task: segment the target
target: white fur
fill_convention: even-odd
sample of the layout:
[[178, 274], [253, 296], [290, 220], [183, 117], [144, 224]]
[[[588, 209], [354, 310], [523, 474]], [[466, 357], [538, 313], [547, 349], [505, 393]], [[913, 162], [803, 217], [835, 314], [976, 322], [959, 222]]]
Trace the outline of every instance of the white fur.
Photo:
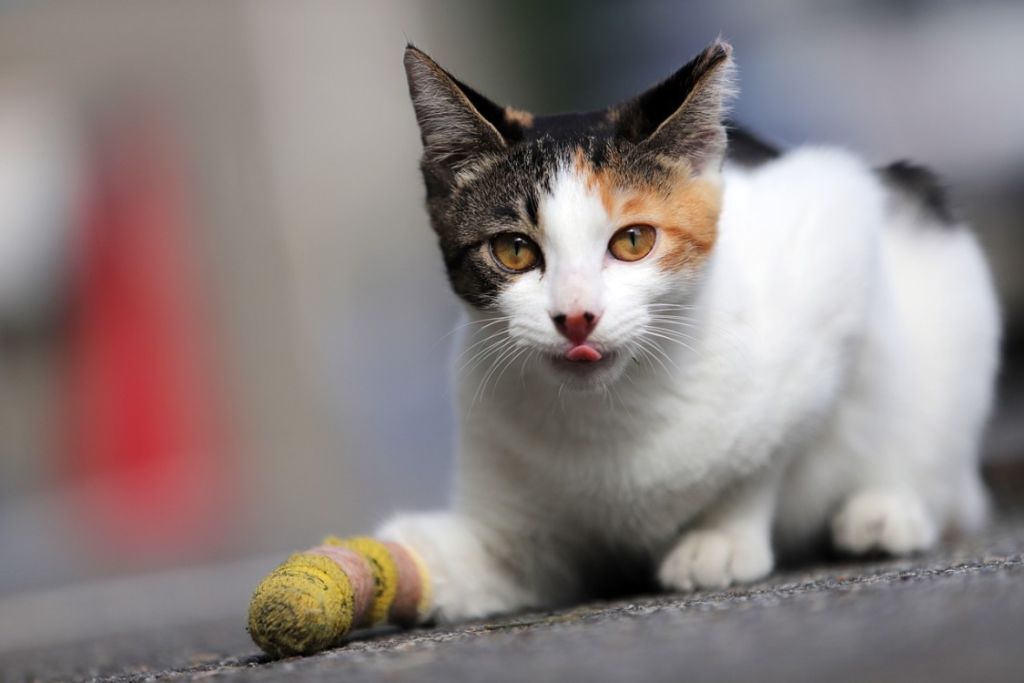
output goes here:
[[[773, 567], [773, 547], [800, 549], [819, 533], [830, 531], [837, 546], [853, 553], [881, 550], [899, 554], [926, 549], [950, 526], [973, 528], [984, 519], [985, 501], [976, 465], [979, 437], [990, 405], [997, 360], [998, 314], [987, 269], [971, 233], [934, 225], [914, 205], [889, 194], [865, 165], [840, 150], [808, 148], [752, 170], [726, 167], [718, 241], [704, 270], [668, 275], [655, 265], [662, 243], [649, 258], [633, 263], [615, 262], [605, 252], [614, 229], [599, 201], [567, 167], [540, 206], [545, 267], [525, 274], [503, 292], [499, 314], [472, 313], [457, 364], [459, 446], [454, 506], [447, 514], [399, 516], [380, 531], [382, 536], [408, 543], [422, 555], [436, 583], [435, 614], [447, 620], [570, 602], [585, 595], [589, 577], [619, 566], [646, 567], [667, 588], [723, 587], [764, 577]], [[552, 360], [567, 347], [549, 316], [576, 306], [602, 315], [592, 338], [612, 359], [585, 375]], [[666, 311], [686, 316], [677, 322], [651, 317]]]

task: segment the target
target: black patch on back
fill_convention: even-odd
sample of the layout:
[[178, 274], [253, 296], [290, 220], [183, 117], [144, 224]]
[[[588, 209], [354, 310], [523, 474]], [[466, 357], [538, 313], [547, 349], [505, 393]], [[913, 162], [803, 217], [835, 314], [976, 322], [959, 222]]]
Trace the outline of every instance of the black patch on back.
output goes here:
[[727, 152], [727, 160], [748, 167], [756, 167], [779, 158], [782, 154], [781, 150], [755, 135], [748, 129], [730, 120], [727, 124], [728, 145]]
[[906, 199], [915, 202], [931, 216], [943, 225], [952, 226], [956, 224], [956, 216], [949, 201], [947, 190], [939, 176], [925, 166], [906, 160], [901, 160], [877, 169], [877, 173], [890, 189], [899, 193]]

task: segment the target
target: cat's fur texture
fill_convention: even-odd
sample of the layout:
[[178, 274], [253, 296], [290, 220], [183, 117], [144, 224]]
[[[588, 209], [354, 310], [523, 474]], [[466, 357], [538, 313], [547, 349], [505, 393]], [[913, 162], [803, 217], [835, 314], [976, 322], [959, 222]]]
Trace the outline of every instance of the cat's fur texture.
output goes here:
[[[985, 519], [986, 501], [977, 466], [980, 435], [991, 403], [1000, 323], [989, 273], [973, 234], [952, 217], [933, 175], [905, 162], [875, 170], [841, 149], [810, 147], [781, 153], [740, 130], [728, 133], [722, 117], [732, 86], [731, 49], [717, 41], [674, 75], [631, 102], [590, 114], [539, 117], [493, 104], [455, 79], [411, 45], [404, 58], [423, 143], [428, 206], [453, 289], [467, 304], [468, 316], [455, 365], [458, 411], [458, 452], [454, 502], [450, 512], [399, 515], [379, 529], [380, 536], [406, 543], [420, 553], [434, 579], [435, 617], [450, 620], [570, 602], [656, 583], [668, 589], [712, 588], [756, 580], [771, 572], [777, 553], [805, 549], [826, 537], [840, 552], [906, 554], [930, 548], [948, 528], [974, 529]], [[510, 232], [524, 235], [539, 247], [539, 267], [516, 275], [499, 266], [489, 244], [494, 235]], [[632, 263], [614, 259], [607, 246], [615, 231], [635, 223], [658, 230], [652, 253]], [[563, 316], [591, 315], [569, 342]], [[584, 361], [565, 360], [586, 333]]]

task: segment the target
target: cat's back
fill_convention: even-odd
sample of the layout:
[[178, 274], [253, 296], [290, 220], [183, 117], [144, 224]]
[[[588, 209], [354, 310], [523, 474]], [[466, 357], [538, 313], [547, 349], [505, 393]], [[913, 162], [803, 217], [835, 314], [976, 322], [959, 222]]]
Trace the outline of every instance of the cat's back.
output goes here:
[[720, 221], [719, 250], [743, 250], [747, 268], [753, 267], [757, 273], [779, 273], [780, 268], [797, 264], [805, 280], [817, 266], [841, 256], [847, 259], [867, 258], [877, 243], [885, 218], [884, 190], [874, 171], [854, 154], [840, 148], [809, 146], [795, 149], [755, 165], [727, 162], [723, 172], [724, 180], [723, 210]]
[[806, 350], [808, 343], [829, 344], [856, 332], [863, 322], [868, 293], [878, 272], [879, 246], [885, 223], [885, 190], [870, 167], [851, 153], [831, 147], [804, 147], [751, 164], [728, 161], [724, 170], [724, 192], [713, 278], [720, 281], [718, 289], [733, 297], [751, 331], [763, 340], [762, 346], [777, 344], [779, 354], [788, 349]]

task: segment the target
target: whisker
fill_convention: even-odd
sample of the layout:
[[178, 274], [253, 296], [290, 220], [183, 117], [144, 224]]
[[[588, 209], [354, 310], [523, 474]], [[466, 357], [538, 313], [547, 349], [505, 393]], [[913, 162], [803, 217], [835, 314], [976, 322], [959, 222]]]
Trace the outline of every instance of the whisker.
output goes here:
[[529, 350], [527, 347], [519, 347], [518, 351], [506, 360], [503, 367], [494, 380], [494, 386], [497, 387], [500, 383], [503, 376], [510, 367]]
[[668, 358], [661, 349], [649, 341], [638, 338], [636, 341], [649, 355], [653, 361], [657, 361], [666, 374], [672, 375], [671, 371], [658, 355], [655, 355], [654, 351], [656, 350], [662, 355]]
[[699, 353], [701, 350], [689, 343], [689, 342], [693, 340], [689, 340], [648, 329], [644, 334], [651, 340], [658, 339], [678, 345], [694, 353]]
[[680, 339], [656, 332], [648, 330], [646, 334], [652, 337], [654, 337], [678, 344], [695, 353], [697, 352], [695, 348], [691, 346], [684, 341]]
[[[508, 338], [508, 335], [503, 333], [497, 333], [482, 340], [472, 346], [478, 346], [482, 343], [489, 342], [480, 348], [478, 348], [470, 359], [466, 361], [466, 364], [481, 353], [486, 352], [489, 348], [494, 348], [495, 344], [500, 344]], [[471, 346], [460, 354], [460, 356], [464, 355], [466, 352], [472, 350]]]
[[642, 307], [646, 309], [665, 312], [678, 311], [689, 311], [698, 310], [698, 306], [684, 305], [651, 303]]
[[500, 330], [489, 335], [466, 346], [455, 360], [458, 360], [463, 355], [474, 348], [488, 341], [509, 333], [505, 330]]
[[481, 381], [474, 395], [473, 404], [475, 405], [479, 399], [483, 398], [485, 394], [487, 385], [490, 379], [507, 357], [511, 354], [515, 353], [518, 348], [512, 340], [508, 339], [506, 345], [494, 360]]
[[660, 368], [667, 374], [671, 374], [671, 372], [661, 359], [656, 356], [645, 344], [641, 348], [643, 355], [651, 370], [656, 372], [658, 368], [655, 364], [657, 363]]
[[506, 356], [518, 348], [515, 342], [511, 338], [505, 339], [502, 348], [497, 354], [484, 376], [483, 381], [485, 383], [493, 373], [497, 367], [499, 363], [503, 361]]
[[473, 325], [481, 325], [483, 326], [472, 332], [476, 333], [492, 325], [510, 320], [513, 316], [499, 316], [497, 317], [489, 317], [478, 320], [473, 320], [467, 321], [457, 326], [440, 337], [434, 344], [435, 346], [454, 334], [464, 329]]
[[[681, 369], [672, 357], [668, 354], [664, 348], [651, 338], [644, 339], [651, 348], [674, 366], [677, 370], [681, 371]], [[647, 337], [652, 337], [661, 338], [679, 344], [692, 351], [697, 352], [681, 340], [669, 338], [669, 337], [648, 331], [646, 333]]]
[[677, 331], [687, 330], [696, 331], [703, 329], [703, 326], [692, 323], [688, 321], [667, 319], [658, 317], [649, 317], [645, 324], [647, 325], [654, 324], [670, 326], [677, 329]]
[[632, 434], [636, 434], [635, 427], [635, 421], [631, 412], [626, 403], [616, 389], [615, 384], [605, 385], [607, 389], [611, 391], [611, 396], [618, 400], [620, 405], [628, 418], [627, 424], [629, 429]]
[[[458, 362], [463, 356], [474, 348], [489, 341], [502, 337], [502, 336], [507, 337], [508, 335], [507, 331], [502, 330], [474, 343], [466, 348], [455, 358], [455, 362]], [[459, 370], [464, 369], [465, 364]], [[490, 349], [490, 346], [486, 347]]]
[[510, 339], [506, 336], [505, 338], [499, 339], [493, 342], [485, 348], [479, 351], [460, 368], [457, 370], [457, 374], [464, 372], [468, 372], [478, 367], [487, 356], [500, 350]]
[[531, 348], [526, 358], [522, 362], [520, 366], [520, 381], [524, 389], [526, 385], [525, 374], [525, 370], [527, 366], [533, 359], [538, 353], [536, 349]]
[[697, 338], [693, 335], [683, 331], [669, 328], [666, 328], [654, 325], [649, 325], [644, 329], [652, 330], [679, 337], [680, 338], [696, 342]]
[[649, 314], [648, 319], [687, 325], [687, 326], [693, 327], [698, 326], [694, 319], [680, 316], [661, 314]]
[[[489, 333], [489, 335], [480, 340], [478, 340], [472, 344], [466, 348], [472, 348], [477, 345], [488, 339], [492, 339], [496, 336], [503, 334], [508, 334], [508, 329], [501, 329], [495, 332], [493, 331]], [[474, 335], [480, 332], [483, 332], [483, 327], [479, 330], [475, 330]]]

